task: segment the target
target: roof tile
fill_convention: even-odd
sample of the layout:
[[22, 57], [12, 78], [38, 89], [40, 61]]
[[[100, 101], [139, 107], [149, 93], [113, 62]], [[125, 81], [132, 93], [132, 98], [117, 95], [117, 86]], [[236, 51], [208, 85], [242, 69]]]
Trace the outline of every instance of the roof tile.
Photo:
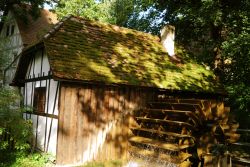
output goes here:
[[182, 64], [176, 64], [172, 62], [162, 46], [158, 37], [153, 35], [121, 27], [75, 17], [71, 17], [63, 22], [63, 24], [58, 31], [53, 34], [50, 38], [44, 40], [45, 47], [48, 55], [50, 64], [52, 69], [53, 75], [59, 78], [71, 80], [94, 81], [109, 83], [137, 85], [149, 86], [170, 89], [181, 89], [197, 91], [213, 91], [216, 87], [213, 73], [207, 70], [202, 66], [195, 63], [186, 61]]

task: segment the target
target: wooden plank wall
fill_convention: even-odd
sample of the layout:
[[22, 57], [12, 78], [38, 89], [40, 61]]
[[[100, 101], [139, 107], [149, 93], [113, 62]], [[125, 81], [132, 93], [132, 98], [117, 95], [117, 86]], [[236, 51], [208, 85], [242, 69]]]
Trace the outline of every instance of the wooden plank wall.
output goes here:
[[144, 106], [147, 99], [152, 98], [152, 91], [138, 88], [92, 85], [69, 85], [65, 83], [61, 85], [61, 90], [59, 108], [59, 125], [58, 134], [57, 157], [57, 164], [61, 165], [80, 164], [94, 160], [99, 161], [115, 159], [126, 159], [128, 155], [127, 154], [128, 141], [130, 116], [131, 112], [136, 109], [139, 109]]

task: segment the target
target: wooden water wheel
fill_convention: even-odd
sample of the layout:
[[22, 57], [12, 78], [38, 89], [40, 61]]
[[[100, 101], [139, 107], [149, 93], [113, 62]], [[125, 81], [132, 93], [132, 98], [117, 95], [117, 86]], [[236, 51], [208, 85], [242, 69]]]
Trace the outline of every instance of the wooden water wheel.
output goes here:
[[149, 157], [158, 161], [166, 161], [177, 164], [180, 166], [198, 166], [199, 163], [209, 164], [209, 159], [204, 158], [206, 154], [209, 154], [214, 151], [213, 148], [219, 144], [226, 145], [235, 141], [240, 137], [236, 132], [238, 125], [230, 119], [229, 114], [230, 109], [228, 107], [224, 107], [224, 103], [213, 100], [193, 99], [184, 99], [162, 96], [164, 95], [159, 95], [157, 99], [147, 103], [147, 107], [143, 109], [134, 112], [133, 116], [134, 120], [132, 127], [131, 126], [132, 135], [129, 140], [130, 142], [130, 153], [132, 156], [136, 156], [140, 158], [147, 158]]

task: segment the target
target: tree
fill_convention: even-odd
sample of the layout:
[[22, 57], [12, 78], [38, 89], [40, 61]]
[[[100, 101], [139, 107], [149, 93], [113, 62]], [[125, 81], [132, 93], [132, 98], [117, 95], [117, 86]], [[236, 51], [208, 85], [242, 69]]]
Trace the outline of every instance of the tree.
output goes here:
[[[228, 40], [224, 41], [222, 45], [222, 53], [223, 59], [227, 60], [224, 66], [224, 71], [223, 69], [224, 74], [222, 79], [230, 95], [229, 102], [233, 111], [234, 111], [237, 118], [241, 123], [241, 127], [246, 128], [250, 128], [250, 122], [249, 124], [250, 116], [250, 77], [249, 79], [250, 73], [250, 38], [249, 29], [250, 25], [247, 26], [248, 31], [243, 31], [239, 34], [232, 33]], [[248, 23], [249, 24], [249, 20], [246, 20]]]
[[79, 16], [93, 20], [98, 20], [104, 22], [115, 24], [116, 22], [116, 20], [114, 16], [112, 15], [114, 14], [113, 11], [114, 3], [117, 1], [113, 0], [98, 0], [100, 1], [92, 0], [84, 0], [86, 1], [80, 0], [62, 0], [58, 2], [56, 6], [55, 11], [59, 17], [60, 18], [70, 14], [77, 16]]
[[130, 17], [124, 21], [124, 26], [155, 34], [159, 34], [160, 29], [163, 24], [173, 24], [176, 28], [176, 42], [183, 45], [196, 60], [211, 67], [220, 78], [220, 80], [225, 86], [229, 93], [229, 101], [233, 110], [237, 112], [238, 117], [246, 119], [241, 125], [250, 127], [250, 118], [249, 114], [250, 96], [249, 73], [250, 61], [249, 62], [250, 54], [249, 48], [250, 42], [249, 38], [250, 26], [250, 9], [250, 1], [244, 0], [232, 0], [230, 1], [222, 0], [141, 0], [135, 0]]
[[[3, 21], [9, 10], [13, 10], [19, 18], [26, 20], [27, 20], [26, 17], [29, 13], [35, 20], [40, 14], [40, 10], [38, 9], [43, 7], [45, 3], [49, 4], [53, 3], [57, 3], [57, 0], [1, 0], [0, 3], [0, 23], [3, 22]], [[25, 4], [29, 4], [30, 6], [30, 8], [17, 8], [16, 5], [23, 5]], [[0, 30], [1, 28], [1, 23], [0, 25]]]
[[[198, 59], [204, 63], [213, 67], [215, 66], [214, 61], [216, 56], [220, 54], [222, 42], [226, 40], [230, 32], [234, 31], [238, 31], [234, 26], [235, 24], [239, 25], [243, 25], [243, 16], [249, 16], [249, 10], [250, 5], [247, 0], [238, 1], [234, 0], [233, 1], [217, 0], [163, 0], [136, 0], [133, 6], [131, 17], [126, 20], [124, 26], [153, 33], [154, 34], [159, 34], [159, 31], [163, 24], [173, 24], [176, 28], [176, 41], [186, 45], [186, 49], [194, 52], [194, 47], [199, 48], [201, 52], [196, 53], [196, 59]], [[201, 56], [197, 56], [198, 53]]]

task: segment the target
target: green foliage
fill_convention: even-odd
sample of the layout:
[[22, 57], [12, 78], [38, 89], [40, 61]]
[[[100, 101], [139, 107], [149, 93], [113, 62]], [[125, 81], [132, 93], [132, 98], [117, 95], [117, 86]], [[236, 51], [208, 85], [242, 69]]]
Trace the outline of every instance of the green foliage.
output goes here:
[[93, 20], [98, 20], [104, 22], [112, 23], [114, 24], [116, 20], [115, 19], [113, 16], [113, 5], [115, 2], [115, 0], [102, 0], [98, 1], [94, 0], [84, 0], [86, 1], [78, 0], [62, 0], [58, 2], [56, 6], [55, 11], [59, 17], [59, 18], [63, 18], [61, 17], [71, 14], [77, 16], [79, 16]]
[[99, 162], [90, 162], [83, 166], [81, 167], [122, 167], [124, 165], [122, 160], [115, 160], [111, 161]]
[[33, 153], [29, 153], [24, 151], [17, 151], [9, 152], [11, 151], [4, 152], [0, 150], [0, 167], [43, 167], [47, 165], [49, 166], [51, 165], [52, 167], [52, 162], [50, 161], [54, 159], [51, 155], [39, 153], [37, 152]]
[[32, 125], [31, 121], [25, 121], [22, 117], [22, 110], [24, 110], [17, 105], [17, 104], [20, 99], [20, 98], [17, 92], [9, 88], [0, 88], [0, 150], [12, 149], [21, 150], [26, 150], [31, 146], [26, 142], [30, 139], [32, 132]]
[[[38, 9], [43, 8], [43, 7], [45, 3], [49, 4], [57, 2], [57, 0], [1, 0], [0, 3], [0, 30], [1, 28], [1, 21], [5, 19], [7, 14], [9, 10], [13, 10], [17, 17], [18, 17], [24, 21], [27, 21], [27, 18], [28, 14], [34, 18], [35, 19], [39, 17], [40, 15], [40, 10]], [[26, 6], [22, 4], [28, 4], [31, 6], [27, 8], [20, 8], [21, 5], [22, 6]], [[19, 7], [17, 7], [18, 5]]]
[[[249, 111], [250, 105], [249, 92], [250, 61], [250, 50], [249, 52], [250, 39], [249, 35], [250, 29], [250, 9], [250, 1], [244, 0], [240, 1], [234, 0], [229, 1], [219, 0], [185, 0], [181, 1], [171, 0], [138, 0], [134, 1], [130, 0], [133, 4], [129, 11], [129, 17], [122, 22], [124, 26], [156, 34], [159, 34], [159, 31], [162, 25], [168, 23], [174, 25], [176, 28], [176, 42], [186, 47], [184, 48], [193, 54], [195, 59], [200, 62], [209, 66], [216, 71], [229, 93], [229, 103], [232, 110], [236, 113], [238, 118], [242, 121], [241, 126], [250, 127], [250, 115]], [[219, 58], [219, 65], [216, 63]]]
[[227, 41], [223, 42], [223, 55], [227, 62], [224, 66], [224, 70], [223, 81], [228, 91], [230, 96], [229, 103], [231, 104], [232, 108], [236, 115], [238, 120], [241, 122], [241, 128], [250, 128], [250, 98], [250, 77], [249, 79], [250, 73], [250, 36], [249, 32], [250, 30], [249, 26], [246, 26], [241, 34], [237, 35], [232, 33], [232, 35]]
[[[162, 25], [169, 23], [176, 27], [176, 41], [186, 45], [186, 48], [195, 53], [196, 59], [212, 67], [214, 66], [215, 48], [219, 49], [223, 41], [227, 40], [227, 37], [231, 32], [238, 33], [244, 25], [249, 14], [250, 2], [245, 0], [241, 1], [231, 1], [215, 0], [217, 1], [207, 0], [185, 0], [181, 1], [165, 0], [135, 0], [128, 13], [130, 17], [123, 21], [123, 26], [129, 27], [143, 31], [150, 32], [154, 34], [159, 34], [159, 31]], [[119, 0], [124, 1], [126, 0]]]

